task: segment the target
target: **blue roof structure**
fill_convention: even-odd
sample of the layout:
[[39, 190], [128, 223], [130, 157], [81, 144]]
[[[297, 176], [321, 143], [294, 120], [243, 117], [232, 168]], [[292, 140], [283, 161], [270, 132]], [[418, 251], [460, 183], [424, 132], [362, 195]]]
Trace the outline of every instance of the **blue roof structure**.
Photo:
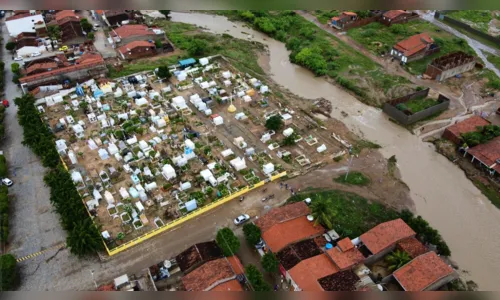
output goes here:
[[98, 99], [100, 97], [104, 95], [104, 94], [100, 89], [96, 89], [94, 92], [94, 98]]
[[186, 67], [192, 65], [196, 63], [196, 60], [193, 58], [189, 58], [184, 60], [179, 61], [179, 63], [181, 67]]
[[79, 84], [77, 84], [76, 87], [76, 94], [80, 96], [84, 96], [84, 92], [83, 87]]

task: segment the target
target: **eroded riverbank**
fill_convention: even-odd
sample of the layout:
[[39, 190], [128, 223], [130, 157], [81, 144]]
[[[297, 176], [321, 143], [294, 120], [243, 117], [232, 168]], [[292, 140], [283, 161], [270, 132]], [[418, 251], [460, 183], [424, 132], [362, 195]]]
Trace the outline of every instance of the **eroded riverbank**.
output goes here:
[[[342, 120], [352, 131], [383, 146], [380, 151], [386, 158], [396, 155], [403, 180], [410, 188], [417, 212], [430, 222], [432, 226], [438, 229], [452, 250], [452, 257], [459, 265], [461, 269], [470, 272], [469, 277], [478, 283], [481, 290], [499, 290], [496, 275], [500, 272], [500, 253], [496, 250], [500, 245], [500, 235], [497, 230], [500, 226], [500, 211], [494, 207], [466, 177], [463, 172], [444, 157], [435, 152], [433, 145], [422, 142], [420, 138], [388, 120], [379, 109], [367, 106], [345, 91], [321, 78], [316, 77], [305, 69], [290, 63], [287, 51], [283, 43], [274, 40], [241, 24], [228, 21], [225, 17], [204, 14], [178, 13], [172, 12], [172, 21], [194, 24], [218, 34], [226, 33], [235, 37], [259, 42], [266, 45], [269, 51], [269, 60], [263, 59], [259, 60], [272, 80], [299, 96], [309, 99], [324, 98], [332, 102], [332, 117]], [[341, 111], [348, 113], [347, 117], [342, 116]]]

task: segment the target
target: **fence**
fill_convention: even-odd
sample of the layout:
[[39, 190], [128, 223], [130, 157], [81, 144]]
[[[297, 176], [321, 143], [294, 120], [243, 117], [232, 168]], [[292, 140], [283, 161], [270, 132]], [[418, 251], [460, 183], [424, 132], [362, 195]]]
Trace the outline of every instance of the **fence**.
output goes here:
[[106, 245], [106, 250], [109, 256], [115, 255], [130, 248], [147, 240], [157, 235], [167, 231], [189, 220], [199, 216], [215, 208], [232, 200], [245, 194], [250, 191], [262, 186], [268, 182], [271, 182], [287, 175], [286, 171], [271, 177], [270, 179], [264, 180], [252, 186], [247, 186], [239, 191], [228, 196], [224, 198], [217, 200], [190, 213], [182, 217], [168, 223], [162, 226], [132, 240], [117, 247], [110, 249]]
[[383, 111], [396, 121], [404, 125], [408, 125], [417, 122], [433, 115], [439, 112], [446, 110], [449, 106], [450, 100], [444, 96], [440, 94], [438, 98], [439, 104], [433, 106], [418, 112], [411, 114], [406, 113], [402, 111], [396, 107], [397, 104], [404, 103], [410, 100], [421, 97], [426, 97], [429, 92], [429, 88], [406, 96], [395, 99], [385, 103], [383, 107]]
[[442, 20], [456, 26], [461, 28], [462, 29], [466, 30], [466, 31], [479, 36], [491, 42], [498, 44], [500, 44], [500, 38], [492, 36], [476, 29], [467, 24], [452, 18], [445, 15], [446, 11], [436, 11], [434, 17], [437, 19]]

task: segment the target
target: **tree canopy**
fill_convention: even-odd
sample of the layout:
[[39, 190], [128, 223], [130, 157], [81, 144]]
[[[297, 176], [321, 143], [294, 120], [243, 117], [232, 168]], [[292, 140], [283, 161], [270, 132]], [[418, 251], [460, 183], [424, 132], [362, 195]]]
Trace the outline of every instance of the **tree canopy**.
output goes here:
[[14, 50], [17, 44], [14, 42], [10, 41], [8, 42], [7, 42], [5, 46], [6, 50], [12, 51], [13, 50]]
[[19, 279], [20, 279], [18, 271], [17, 266], [16, 258], [11, 254], [0, 255], [0, 285], [1, 283], [0, 291], [11, 291], [15, 289], [19, 283]]
[[275, 273], [279, 271], [279, 261], [275, 255], [275, 254], [269, 251], [265, 254], [264, 255], [261, 260], [261, 263], [265, 271], [271, 273]]
[[265, 281], [263, 276], [262, 274], [255, 265], [250, 264], [245, 267], [245, 272], [246, 276], [254, 291], [271, 291], [271, 286]]
[[170, 18], [169, 14], [170, 15], [171, 10], [159, 10], [159, 12], [163, 14], [168, 20]]
[[320, 197], [316, 198], [311, 204], [311, 213], [314, 218], [316, 224], [321, 224], [329, 229], [333, 229], [333, 220], [335, 213], [332, 208], [332, 207], [327, 199]]
[[88, 33], [90, 33], [91, 32], [93, 28], [92, 24], [89, 23], [88, 19], [84, 18], [80, 20], [80, 24], [83, 30], [84, 31]]
[[165, 79], [169, 79], [172, 76], [170, 71], [168, 67], [169, 66], [160, 66], [158, 69], [158, 74], [157, 72], [158, 77]]
[[259, 227], [252, 223], [248, 223], [243, 226], [243, 231], [246, 239], [248, 243], [252, 246], [256, 245], [260, 241], [261, 237], [261, 231]]
[[229, 257], [235, 255], [238, 251], [240, 247], [240, 242], [239, 240], [231, 229], [227, 227], [221, 229], [217, 232], [216, 241], [217, 245], [222, 249], [224, 256]]
[[465, 143], [470, 147], [477, 146], [475, 145], [483, 144], [491, 140], [496, 137], [500, 136], [500, 126], [494, 125], [487, 125], [485, 126], [478, 126], [476, 131], [464, 133], [461, 136]]
[[200, 39], [193, 39], [189, 45], [187, 49], [189, 54], [192, 56], [202, 56], [208, 50], [209, 46], [207, 42], [207, 41]]
[[283, 120], [281, 116], [277, 115], [271, 117], [266, 121], [265, 126], [267, 129], [276, 131], [282, 128], [284, 124], [283, 125]]
[[389, 263], [388, 271], [394, 271], [400, 268], [406, 264], [407, 263], [411, 261], [411, 258], [408, 253], [398, 249], [385, 257], [385, 261]]

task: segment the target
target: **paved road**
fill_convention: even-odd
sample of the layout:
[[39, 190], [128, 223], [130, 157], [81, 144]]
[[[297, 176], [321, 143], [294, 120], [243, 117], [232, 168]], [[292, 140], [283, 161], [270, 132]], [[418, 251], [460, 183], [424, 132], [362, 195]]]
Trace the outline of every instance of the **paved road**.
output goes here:
[[94, 45], [95, 47], [100, 53], [104, 58], [116, 57], [117, 55], [116, 51], [109, 44], [106, 37], [103, 29], [105, 25], [104, 23], [98, 20], [93, 18], [91, 13], [87, 10], [83, 10], [82, 15], [88, 19], [91, 24], [100, 24], [101, 28], [97, 31], [95, 32], [95, 36]]
[[491, 63], [487, 59], [483, 52], [484, 51], [488, 52], [495, 55], [500, 55], [500, 51], [482, 43], [468, 36], [445, 24], [434, 18], [434, 11], [430, 11], [426, 13], [421, 11], [419, 11], [420, 16], [427, 21], [432, 23], [437, 26], [449, 32], [458, 37], [466, 40], [471, 48], [473, 48], [479, 58], [480, 57], [484, 62], [486, 67], [496, 73], [496, 75], [500, 77], [500, 71]]

